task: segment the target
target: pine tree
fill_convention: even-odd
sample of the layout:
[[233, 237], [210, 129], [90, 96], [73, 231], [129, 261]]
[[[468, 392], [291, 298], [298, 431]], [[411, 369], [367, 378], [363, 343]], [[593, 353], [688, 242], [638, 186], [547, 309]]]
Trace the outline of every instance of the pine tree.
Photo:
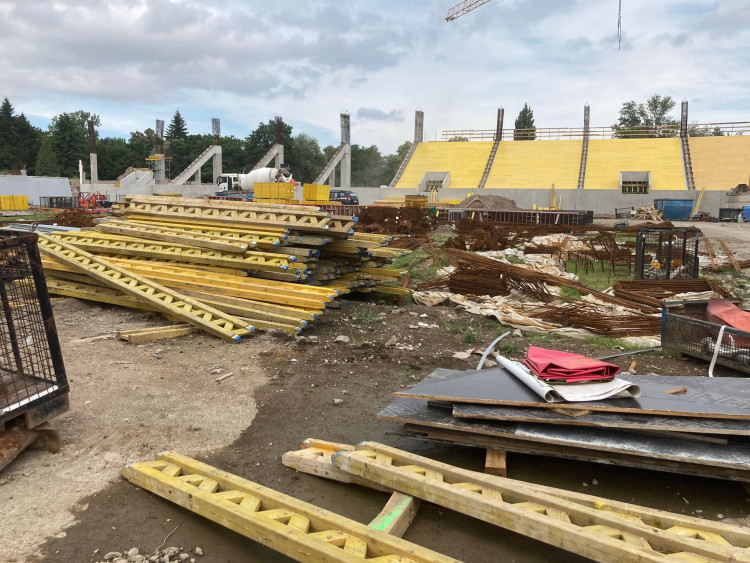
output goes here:
[[6, 96], [0, 106], [0, 120], [9, 120], [13, 117], [14, 113], [14, 109], [12, 105]]
[[188, 134], [186, 122], [182, 117], [178, 109], [177, 109], [168, 127], [166, 134], [166, 138], [171, 140], [174, 139], [186, 139]]
[[56, 156], [52, 149], [50, 136], [44, 135], [37, 158], [36, 167], [36, 174], [40, 176], [48, 176], [55, 177], [60, 176], [60, 166]]
[[514, 130], [514, 140], [533, 140], [537, 137], [535, 133], [536, 129], [534, 122], [533, 110], [525, 103], [523, 108], [519, 113], [518, 117], [515, 121]]

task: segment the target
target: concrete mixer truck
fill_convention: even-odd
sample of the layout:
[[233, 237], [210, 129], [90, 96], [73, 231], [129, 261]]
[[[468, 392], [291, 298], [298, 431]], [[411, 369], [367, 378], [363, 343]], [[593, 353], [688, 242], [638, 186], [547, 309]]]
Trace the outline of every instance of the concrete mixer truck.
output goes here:
[[246, 195], [252, 197], [255, 183], [281, 182], [286, 183], [296, 183], [293, 179], [289, 168], [283, 167], [281, 168], [260, 168], [252, 171], [246, 174], [240, 174], [232, 173], [219, 175], [217, 179], [217, 186], [218, 190], [217, 195], [229, 195], [230, 193]]

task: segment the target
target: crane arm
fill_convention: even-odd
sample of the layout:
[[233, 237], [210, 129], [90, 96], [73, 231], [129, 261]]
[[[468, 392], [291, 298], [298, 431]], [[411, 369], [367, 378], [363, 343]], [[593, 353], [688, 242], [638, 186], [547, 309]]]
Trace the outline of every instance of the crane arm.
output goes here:
[[445, 19], [447, 21], [452, 21], [488, 3], [493, 0], [465, 0], [450, 8]]

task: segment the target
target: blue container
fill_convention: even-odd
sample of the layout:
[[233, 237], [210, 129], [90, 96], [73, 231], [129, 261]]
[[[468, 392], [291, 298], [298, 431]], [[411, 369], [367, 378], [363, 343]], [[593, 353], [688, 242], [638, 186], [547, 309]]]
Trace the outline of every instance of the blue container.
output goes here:
[[742, 211], [742, 215], [744, 223], [745, 222], [750, 222], [750, 206], [745, 206]]
[[667, 220], [689, 220], [691, 215], [692, 209], [695, 201], [691, 199], [655, 199], [654, 204], [655, 208], [662, 213], [662, 219]]

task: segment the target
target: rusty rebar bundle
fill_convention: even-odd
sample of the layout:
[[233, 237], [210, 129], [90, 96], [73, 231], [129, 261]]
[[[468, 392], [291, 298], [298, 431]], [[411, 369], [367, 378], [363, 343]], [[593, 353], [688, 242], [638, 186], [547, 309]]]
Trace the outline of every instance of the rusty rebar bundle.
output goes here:
[[[479, 255], [456, 249], [439, 249], [432, 246], [426, 250], [443, 261], [456, 267], [452, 273], [444, 278], [427, 282], [419, 286], [419, 290], [430, 289], [446, 286], [450, 288], [452, 279], [459, 283], [453, 285], [466, 294], [483, 295], [506, 295], [513, 289], [533, 297], [543, 302], [549, 302], [553, 298], [544, 284], [560, 287], [566, 287], [576, 290], [582, 295], [590, 295], [606, 303], [640, 311], [644, 313], [657, 313], [659, 308], [646, 304], [639, 303], [607, 294], [570, 279], [520, 267], [512, 264], [508, 264]], [[463, 292], [450, 289], [456, 293]]]
[[595, 305], [579, 302], [559, 306], [551, 305], [545, 305], [524, 312], [530, 317], [569, 327], [585, 329], [597, 334], [616, 337], [650, 336], [660, 334], [661, 328], [661, 317], [643, 314], [625, 315], [610, 315], [602, 314], [601, 309]]

